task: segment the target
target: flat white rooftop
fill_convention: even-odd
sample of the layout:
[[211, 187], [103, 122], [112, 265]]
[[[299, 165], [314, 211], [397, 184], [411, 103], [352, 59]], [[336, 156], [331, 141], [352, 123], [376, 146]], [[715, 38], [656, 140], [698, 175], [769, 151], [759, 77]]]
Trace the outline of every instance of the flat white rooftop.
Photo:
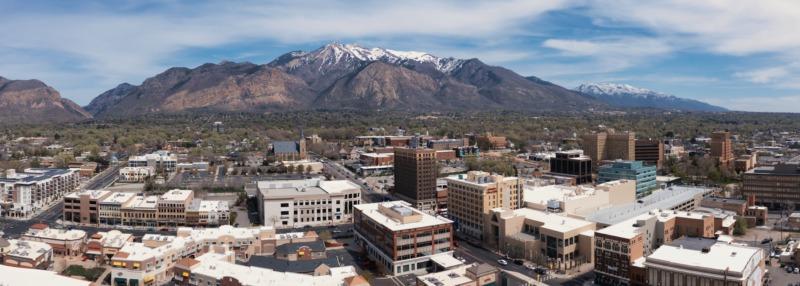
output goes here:
[[88, 195], [90, 200], [91, 199], [97, 199], [104, 196], [111, 192], [104, 190], [83, 190], [85, 191], [71, 193], [65, 196], [67, 198], [78, 199], [83, 195]]
[[587, 216], [587, 220], [593, 221], [605, 225], [612, 225], [648, 212], [654, 209], [668, 210], [694, 199], [698, 195], [704, 195], [714, 190], [710, 188], [685, 186], [673, 186], [664, 190], [660, 190], [639, 200], [641, 203], [637, 201], [630, 203], [599, 210], [591, 215]]
[[731, 279], [741, 280], [751, 272], [755, 270], [756, 266], [763, 258], [764, 254], [761, 249], [742, 245], [719, 242], [713, 239], [693, 238], [683, 238], [674, 241], [668, 245], [663, 245], [645, 259], [645, 265], [649, 267], [662, 267], [681, 268], [685, 270], [694, 272], [698, 275], [721, 276], [726, 274]]
[[[402, 201], [393, 201], [389, 202], [363, 204], [355, 205], [354, 207], [362, 212], [362, 214], [368, 217], [377, 223], [393, 231], [407, 230], [446, 224], [451, 224], [453, 221], [440, 216], [433, 216], [413, 208], [409, 203]], [[387, 216], [379, 211], [379, 205], [389, 208], [396, 207], [402, 207], [407, 209], [414, 213], [422, 216], [422, 220], [408, 223], [402, 223]]]
[[182, 202], [186, 200], [193, 195], [193, 190], [188, 190], [174, 189], [168, 191], [160, 196], [160, 200], [170, 202]]
[[89, 286], [91, 282], [76, 279], [60, 275], [54, 272], [45, 270], [32, 269], [12, 267], [0, 265], [0, 279], [3, 286], [19, 286], [42, 285], [76, 286]]
[[131, 200], [137, 194], [133, 193], [128, 193], [116, 192], [101, 201], [100, 204], [112, 204], [116, 205], [125, 203]]
[[267, 286], [276, 285], [302, 285], [317, 286], [344, 285], [344, 279], [350, 277], [357, 275], [354, 266], [330, 267], [330, 275], [323, 275], [317, 276], [288, 272], [280, 272], [267, 268], [245, 266], [223, 261], [224, 257], [222, 254], [212, 253], [207, 253], [195, 259], [201, 262], [191, 269], [193, 274], [194, 273], [220, 280], [224, 277], [234, 277], [243, 285], [262, 285]]
[[[583, 220], [569, 217], [562, 215], [553, 213], [549, 213], [537, 210], [526, 208], [513, 210], [514, 215], [521, 215], [530, 220], [541, 222], [543, 225], [539, 228], [548, 229], [556, 232], [563, 233], [589, 226], [595, 223]], [[495, 210], [501, 210], [500, 208]]]
[[257, 185], [258, 189], [265, 198], [276, 197], [292, 197], [304, 195], [313, 195], [338, 194], [350, 191], [360, 192], [359, 186], [347, 180], [338, 180], [326, 181], [322, 178], [313, 178], [315, 179], [292, 180], [258, 181]]

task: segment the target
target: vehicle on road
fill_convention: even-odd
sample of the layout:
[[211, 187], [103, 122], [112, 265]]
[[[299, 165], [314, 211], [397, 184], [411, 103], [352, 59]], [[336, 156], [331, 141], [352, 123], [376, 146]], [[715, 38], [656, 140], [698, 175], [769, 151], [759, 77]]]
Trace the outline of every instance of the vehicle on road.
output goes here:
[[769, 243], [773, 241], [773, 238], [766, 238], [762, 240], [761, 243], [761, 244], [765, 244]]
[[499, 259], [498, 261], [497, 259], [497, 263], [504, 266], [508, 265], [508, 262], [507, 261], [503, 259]]
[[524, 260], [520, 259], [514, 259], [513, 262], [518, 265], [522, 265], [524, 264]]

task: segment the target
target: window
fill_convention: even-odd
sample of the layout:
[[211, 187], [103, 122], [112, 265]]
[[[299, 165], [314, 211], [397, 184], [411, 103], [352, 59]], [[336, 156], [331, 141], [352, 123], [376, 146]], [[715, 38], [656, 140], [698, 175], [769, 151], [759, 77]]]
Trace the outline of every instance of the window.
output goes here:
[[283, 203], [280, 205], [282, 208], [289, 207], [289, 204], [287, 203]]

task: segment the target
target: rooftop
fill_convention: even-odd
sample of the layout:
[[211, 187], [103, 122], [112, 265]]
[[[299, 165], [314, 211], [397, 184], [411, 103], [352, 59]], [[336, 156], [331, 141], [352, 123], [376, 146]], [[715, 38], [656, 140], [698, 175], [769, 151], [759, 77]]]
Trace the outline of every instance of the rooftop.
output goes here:
[[194, 191], [190, 190], [173, 189], [165, 193], [160, 196], [160, 200], [164, 201], [175, 202], [181, 202], [185, 201], [191, 197], [193, 196], [193, 192]]
[[130, 193], [116, 192], [101, 201], [100, 204], [122, 204], [127, 202], [131, 200], [137, 194], [133, 193]]
[[655, 209], [657, 210], [651, 210], [642, 214], [632, 217], [594, 232], [598, 234], [605, 234], [605, 235], [630, 239], [636, 236], [640, 233], [640, 229], [645, 225], [641, 225], [637, 222], [644, 220], [656, 219], [661, 220], [666, 220], [674, 218], [677, 214], [673, 211], [662, 211]]
[[[363, 204], [355, 205], [354, 208], [362, 212], [362, 214], [368, 217], [377, 223], [382, 225], [392, 231], [396, 231], [420, 228], [446, 224], [451, 224], [453, 221], [440, 216], [433, 216], [415, 209], [408, 203], [403, 201], [393, 201], [389, 202]], [[420, 215], [422, 219], [409, 222], [403, 223], [379, 211], [379, 207], [381, 205], [386, 208], [396, 210], [403, 216], [412, 215]]]
[[[759, 248], [721, 242], [712, 239], [692, 238], [683, 238], [674, 241], [668, 245], [663, 245], [645, 259], [645, 265], [649, 267], [663, 268], [667, 267], [674, 268], [682, 268], [706, 276], [728, 277], [728, 279], [742, 280], [750, 278], [759, 280], [760, 274], [757, 266], [764, 257], [763, 251]], [[753, 272], [757, 272], [754, 277], [749, 274]]]
[[110, 193], [110, 191], [102, 190], [83, 190], [85, 191], [71, 193], [65, 196], [67, 198], [79, 199], [82, 195], [88, 195], [89, 199], [94, 200], [101, 198], [105, 196]]
[[[513, 210], [514, 215], [519, 215], [523, 216], [527, 219], [543, 223], [543, 225], [539, 227], [543, 229], [548, 229], [556, 232], [563, 233], [593, 225], [595, 223], [587, 221], [566, 216], [553, 213], [549, 213], [537, 210], [526, 208]], [[502, 209], [494, 209], [498, 211], [502, 211]]]
[[342, 285], [345, 278], [353, 277], [358, 275], [353, 266], [331, 267], [329, 275], [321, 275], [317, 276], [288, 272], [279, 272], [272, 269], [239, 265], [225, 261], [223, 261], [225, 255], [214, 253], [208, 253], [196, 258], [201, 263], [197, 263], [191, 268], [192, 273], [214, 278], [218, 281], [224, 277], [234, 277], [243, 285], [262, 285], [266, 286], [275, 285], [285, 285], [289, 282], [294, 285], [324, 286], [335, 285]]
[[82, 230], [74, 229], [69, 230], [61, 229], [56, 229], [47, 227], [42, 229], [38, 229], [31, 227], [23, 236], [42, 238], [52, 239], [59, 240], [75, 240], [82, 239], [86, 237], [86, 232]]
[[8, 176], [4, 178], [0, 178], [0, 182], [16, 183], [25, 184], [31, 184], [39, 181], [43, 181], [58, 176], [75, 172], [70, 169], [41, 168], [29, 168], [24, 170], [24, 172], [16, 173], [12, 176]]
[[136, 196], [126, 208], [133, 209], [151, 210], [155, 210], [157, 205], [158, 200], [158, 196], [149, 196], [145, 197], [141, 196]]
[[208, 212], [222, 212], [229, 211], [229, 207], [227, 201], [207, 200], [202, 200], [196, 199], [191, 202], [191, 204], [187, 207], [187, 211]]
[[40, 242], [33, 241], [17, 240], [9, 240], [9, 246], [5, 248], [7, 249], [6, 255], [10, 256], [26, 258], [31, 260], [35, 260], [40, 256], [53, 250], [49, 244]]
[[351, 191], [361, 191], [359, 186], [347, 180], [338, 180], [326, 181], [322, 178], [312, 178], [314, 179], [290, 180], [260, 181], [257, 184], [259, 190], [264, 197], [294, 197], [300, 195], [311, 195], [336, 194]]
[[474, 280], [467, 276], [467, 269], [472, 265], [464, 265], [448, 270], [433, 273], [420, 276], [417, 277], [417, 281], [421, 282], [422, 285], [431, 286], [454, 286], [463, 285], [471, 282]]
[[43, 270], [12, 267], [0, 265], [0, 277], [2, 277], [2, 284], [5, 286], [19, 286], [42, 285], [76, 286], [89, 286], [91, 282], [76, 279], [60, 275], [55, 272]]
[[696, 195], [705, 195], [714, 189], [701, 187], [683, 186], [673, 186], [663, 190], [657, 191], [647, 196], [640, 199], [642, 203], [636, 202], [629, 203], [600, 210], [587, 217], [587, 220], [593, 221], [605, 225], [612, 225], [648, 212], [654, 209], [670, 209], [683, 203], [693, 199]]

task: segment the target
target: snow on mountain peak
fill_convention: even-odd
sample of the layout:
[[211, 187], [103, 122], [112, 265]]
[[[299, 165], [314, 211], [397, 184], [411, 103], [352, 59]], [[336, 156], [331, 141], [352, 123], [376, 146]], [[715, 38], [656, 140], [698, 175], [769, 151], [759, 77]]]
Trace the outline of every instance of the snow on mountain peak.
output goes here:
[[594, 95], [602, 95], [623, 96], [623, 95], [639, 97], [673, 97], [673, 96], [643, 88], [635, 87], [627, 84], [607, 83], [589, 83], [585, 84], [582, 84], [574, 89], [582, 93]]
[[298, 57], [313, 57], [320, 60], [328, 64], [335, 64], [344, 61], [352, 60], [367, 61], [381, 61], [394, 64], [403, 63], [407, 61], [411, 61], [421, 63], [430, 63], [439, 71], [447, 73], [458, 67], [464, 60], [452, 58], [441, 58], [424, 52], [412, 51], [400, 51], [376, 47], [374, 48], [367, 48], [354, 44], [343, 44], [334, 42], [326, 45], [312, 52], [308, 53], [298, 54]]

